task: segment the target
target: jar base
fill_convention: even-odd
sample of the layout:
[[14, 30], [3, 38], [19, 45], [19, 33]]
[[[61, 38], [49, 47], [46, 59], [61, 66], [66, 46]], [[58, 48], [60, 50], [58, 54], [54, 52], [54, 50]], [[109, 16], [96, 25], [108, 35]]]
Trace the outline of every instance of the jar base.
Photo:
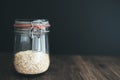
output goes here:
[[33, 51], [29, 50], [25, 51], [22, 51], [15, 54], [14, 63], [15, 68], [18, 73], [25, 74], [39, 74], [44, 72], [47, 71], [50, 64], [49, 55], [48, 53], [36, 52], [35, 54]]

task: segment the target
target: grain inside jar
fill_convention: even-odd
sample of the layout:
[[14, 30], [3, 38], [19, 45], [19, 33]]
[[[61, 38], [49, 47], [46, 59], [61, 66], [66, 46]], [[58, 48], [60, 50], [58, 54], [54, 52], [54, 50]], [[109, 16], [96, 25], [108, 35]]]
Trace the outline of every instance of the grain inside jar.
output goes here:
[[15, 54], [14, 63], [14, 64], [16, 71], [20, 72], [18, 73], [29, 74], [36, 74], [45, 72], [48, 68], [50, 63], [49, 56], [49, 54], [41, 52], [35, 52], [31, 50], [26, 50], [28, 51], [21, 51]]

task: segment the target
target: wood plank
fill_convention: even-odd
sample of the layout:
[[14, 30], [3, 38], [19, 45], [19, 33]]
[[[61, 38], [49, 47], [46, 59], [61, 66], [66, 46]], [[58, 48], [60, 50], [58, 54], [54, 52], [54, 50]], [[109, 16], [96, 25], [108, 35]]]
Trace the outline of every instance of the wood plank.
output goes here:
[[[91, 58], [89, 56], [89, 60], [93, 60], [91, 62], [93, 63], [96, 68], [97, 69], [103, 74], [101, 75], [105, 75], [103, 76], [108, 80], [119, 80], [120, 79], [118, 75], [117, 77], [117, 75], [112, 72], [114, 71], [111, 71], [110, 67], [111, 69], [111, 63], [114, 62], [114, 64], [116, 59], [113, 57], [108, 56], [104, 56], [100, 57], [96, 56]], [[88, 60], [88, 59], [87, 58], [87, 60]], [[118, 65], [117, 64], [117, 66], [118, 66]]]
[[19, 74], [16, 72], [12, 63], [12, 56], [10, 56], [10, 54], [7, 55], [3, 53], [4, 54], [0, 54], [0, 80], [120, 80], [120, 57], [118, 56], [89, 56], [71, 55], [51, 55], [51, 63], [49, 68], [48, 71], [42, 74], [34, 75], [25, 75]]
[[83, 62], [83, 58], [82, 60], [81, 56], [76, 56], [75, 59], [76, 64], [79, 68], [79, 71], [81, 72], [79, 72], [81, 76], [82, 76], [84, 80], [97, 80], [96, 76], [94, 75], [89, 67], [90, 67], [87, 63], [86, 64], [84, 60]]

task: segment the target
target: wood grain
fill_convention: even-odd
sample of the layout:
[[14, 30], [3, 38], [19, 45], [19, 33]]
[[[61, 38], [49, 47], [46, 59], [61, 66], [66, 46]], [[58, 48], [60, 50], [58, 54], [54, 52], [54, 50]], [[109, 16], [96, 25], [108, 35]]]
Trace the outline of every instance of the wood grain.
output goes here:
[[51, 55], [51, 64], [47, 72], [43, 73], [44, 74], [32, 75], [26, 75], [18, 74], [14, 69], [12, 61], [13, 58], [11, 54], [9, 52], [6, 56], [6, 53], [0, 53], [0, 80], [120, 80], [120, 57], [118, 56], [89, 56], [71, 55]]

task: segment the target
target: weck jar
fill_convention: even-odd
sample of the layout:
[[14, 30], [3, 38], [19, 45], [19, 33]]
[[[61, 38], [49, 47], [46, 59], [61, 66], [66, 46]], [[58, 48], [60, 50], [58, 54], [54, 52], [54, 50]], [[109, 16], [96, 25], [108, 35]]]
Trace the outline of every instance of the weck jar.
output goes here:
[[20, 20], [15, 20], [14, 29], [15, 36], [14, 45], [14, 61], [13, 61], [15, 69], [18, 73], [25, 74], [39, 74], [44, 72], [48, 70], [50, 63], [49, 52], [48, 35], [49, 29], [48, 29], [50, 26], [49, 21], [46, 19], [27, 20], [23, 19], [18, 19]]

